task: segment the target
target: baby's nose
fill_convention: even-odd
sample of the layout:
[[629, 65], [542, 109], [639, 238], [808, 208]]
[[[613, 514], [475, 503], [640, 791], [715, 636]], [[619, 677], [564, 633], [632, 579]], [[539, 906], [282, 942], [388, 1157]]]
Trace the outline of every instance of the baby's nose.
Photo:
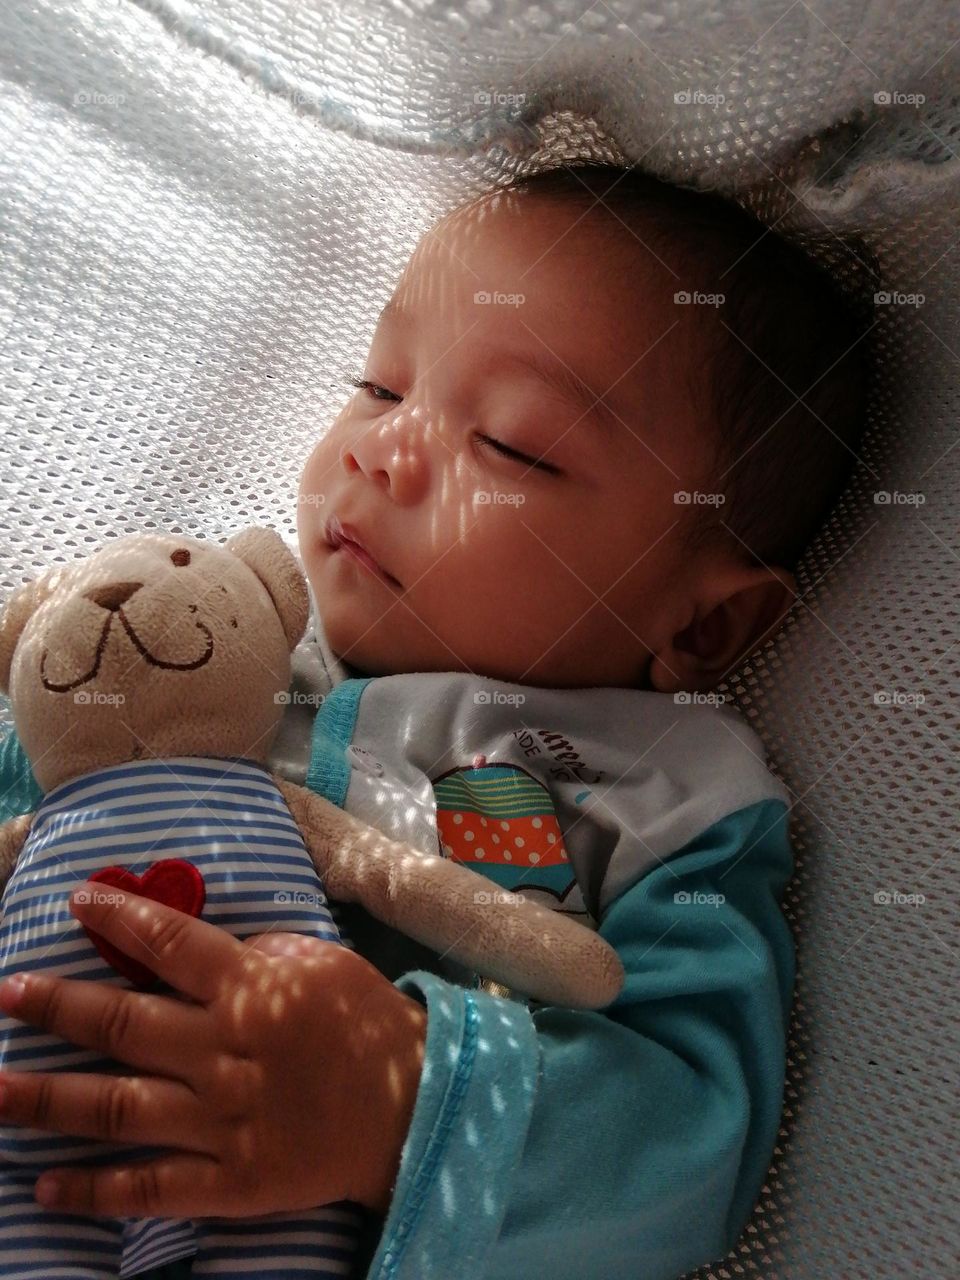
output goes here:
[[143, 583], [127, 581], [108, 584], [85, 593], [85, 597], [101, 607], [113, 611], [117, 610], [138, 590], [142, 587]]
[[430, 430], [416, 415], [404, 412], [396, 414], [392, 420], [364, 429], [347, 449], [341, 451], [341, 462], [347, 472], [361, 471], [371, 480], [380, 485], [402, 506], [419, 501], [426, 491], [429, 466], [427, 455]]

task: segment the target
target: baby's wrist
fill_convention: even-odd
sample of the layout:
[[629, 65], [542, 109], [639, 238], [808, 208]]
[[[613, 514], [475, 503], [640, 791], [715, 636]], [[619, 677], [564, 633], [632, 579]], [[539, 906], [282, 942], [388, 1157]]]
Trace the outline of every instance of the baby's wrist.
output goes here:
[[369, 1164], [370, 1182], [354, 1199], [382, 1217], [388, 1213], [398, 1177], [402, 1153], [412, 1120], [422, 1071], [426, 1040], [427, 1010], [416, 1000], [398, 991], [391, 985], [383, 1025], [393, 1027], [395, 1034], [380, 1061], [391, 1064], [388, 1074], [389, 1086], [381, 1092], [382, 1110], [372, 1131], [375, 1136]]

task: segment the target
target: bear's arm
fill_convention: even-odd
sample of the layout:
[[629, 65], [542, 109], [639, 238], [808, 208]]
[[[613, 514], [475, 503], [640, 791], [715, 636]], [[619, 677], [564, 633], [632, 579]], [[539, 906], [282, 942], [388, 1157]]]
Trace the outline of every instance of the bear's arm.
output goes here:
[[512, 903], [491, 902], [493, 887], [488, 879], [446, 857], [425, 854], [371, 827], [310, 790], [275, 776], [275, 780], [294, 817], [326, 892], [336, 901], [359, 902], [371, 915], [419, 942], [486, 974], [511, 989], [518, 989], [544, 1002], [579, 1008], [601, 1008], [617, 997], [625, 976], [618, 954], [596, 932], [558, 912], [514, 894]]

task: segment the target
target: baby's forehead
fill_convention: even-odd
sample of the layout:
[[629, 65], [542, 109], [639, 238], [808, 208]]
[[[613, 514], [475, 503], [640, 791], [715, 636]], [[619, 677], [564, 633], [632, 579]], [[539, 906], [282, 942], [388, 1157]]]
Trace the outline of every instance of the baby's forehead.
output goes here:
[[587, 264], [596, 271], [614, 267], [621, 271], [629, 264], [636, 273], [643, 270], [646, 257], [654, 267], [658, 260], [644, 240], [604, 207], [550, 198], [524, 190], [490, 193], [446, 215], [419, 240], [407, 268], [412, 277], [445, 264], [448, 270], [471, 273], [481, 266], [489, 269], [516, 272], [515, 281], [546, 285], [551, 278], [580, 273]]
[[547, 387], [551, 374], [572, 407], [592, 404], [622, 446], [648, 459], [651, 447], [664, 455], [675, 447], [703, 452], [704, 417], [691, 388], [703, 358], [701, 339], [672, 298], [673, 277], [644, 246], [632, 238], [613, 237], [604, 221], [585, 218], [583, 210], [540, 199], [527, 201], [489, 199], [448, 216], [420, 240], [387, 307], [389, 342], [419, 348], [417, 365], [433, 370], [433, 386], [442, 386], [446, 372], [452, 385], [462, 388], [465, 380], [510, 374], [533, 369], [532, 395]]
[[420, 240], [409, 259], [387, 308], [408, 313], [420, 327], [431, 320], [465, 347], [496, 338], [510, 355], [518, 345], [571, 365], [603, 395], [612, 384], [629, 378], [639, 398], [679, 396], [705, 356], [704, 325], [691, 322], [691, 308], [674, 304], [677, 276], [652, 238], [646, 242], [612, 214], [575, 202], [566, 203], [521, 192], [488, 195], [446, 216]]

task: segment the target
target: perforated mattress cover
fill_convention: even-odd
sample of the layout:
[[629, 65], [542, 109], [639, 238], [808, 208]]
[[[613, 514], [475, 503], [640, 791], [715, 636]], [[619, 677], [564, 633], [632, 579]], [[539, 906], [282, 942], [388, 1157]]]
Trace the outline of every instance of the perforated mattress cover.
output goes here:
[[870, 341], [877, 365], [868, 432], [851, 486], [801, 566], [799, 599], [784, 630], [727, 683], [791, 791], [797, 870], [784, 904], [798, 938], [799, 968], [781, 1138], [754, 1218], [730, 1257], [696, 1273], [705, 1277], [945, 1277], [957, 1274], [956, 1003], [958, 787], [958, 480], [960, 17], [955, 3], [758, 0], [528, 5], [501, 0], [327, 4], [31, 3], [5, 2], [0, 50], [0, 401], [4, 443], [0, 467], [0, 593], [54, 562], [85, 554], [108, 537], [153, 527], [222, 540], [249, 523], [271, 523], [294, 544], [297, 479], [306, 452], [345, 401], [379, 311], [416, 239], [452, 204], [528, 168], [586, 158], [640, 163], [662, 177], [727, 192], [829, 263], [837, 260], [836, 236], [854, 228], [879, 259], [890, 301], [877, 301]]

